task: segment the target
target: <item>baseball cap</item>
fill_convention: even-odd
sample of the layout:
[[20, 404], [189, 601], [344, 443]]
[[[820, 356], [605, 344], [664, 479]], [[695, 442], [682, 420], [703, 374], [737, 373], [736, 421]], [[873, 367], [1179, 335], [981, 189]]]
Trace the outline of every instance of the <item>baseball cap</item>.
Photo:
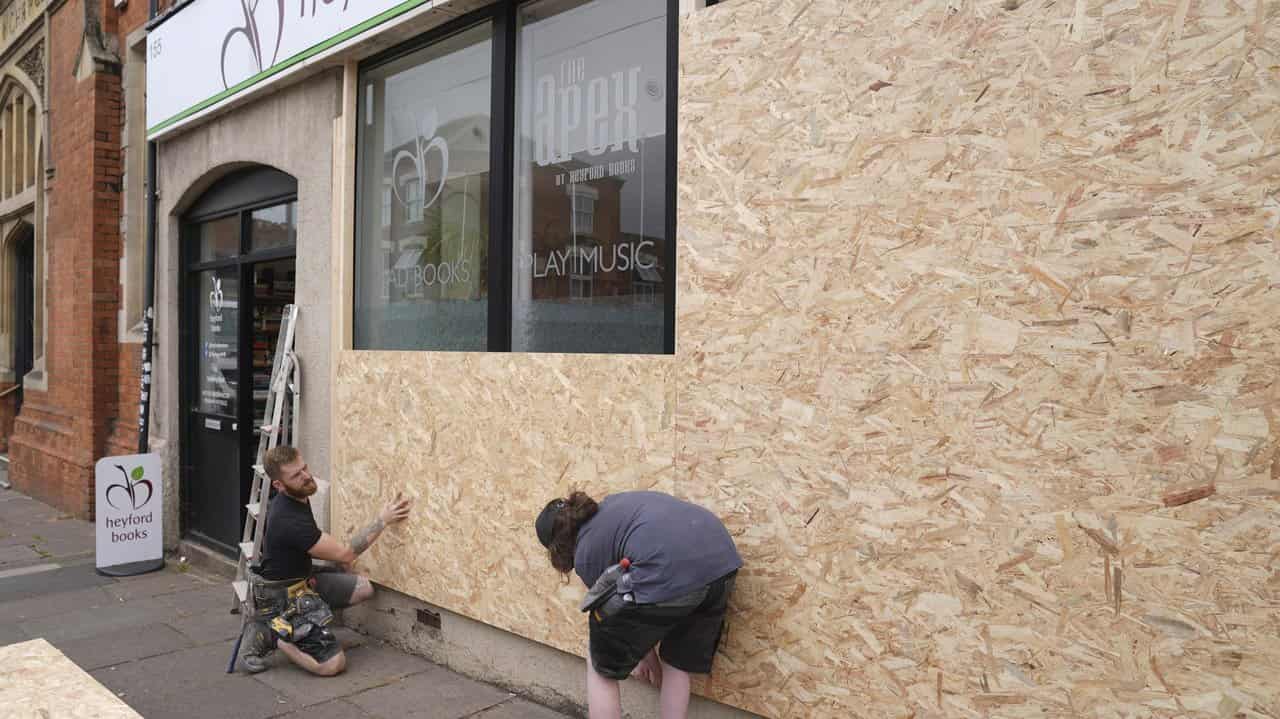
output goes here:
[[565, 507], [566, 503], [563, 499], [555, 499], [548, 502], [535, 521], [535, 527], [539, 541], [545, 547], [549, 548], [552, 541], [555, 518], [559, 511]]

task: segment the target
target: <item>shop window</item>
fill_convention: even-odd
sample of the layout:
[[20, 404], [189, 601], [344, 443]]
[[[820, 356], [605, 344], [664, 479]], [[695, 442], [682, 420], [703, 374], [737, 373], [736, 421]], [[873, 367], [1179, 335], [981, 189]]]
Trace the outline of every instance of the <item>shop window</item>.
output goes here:
[[360, 153], [354, 338], [356, 348], [459, 350], [487, 349], [490, 142], [489, 138], [493, 23], [485, 22], [366, 72], [361, 78], [366, 97], [359, 134]]
[[[664, 306], [639, 301], [634, 270], [642, 264], [661, 275], [661, 264], [656, 261], [666, 244], [667, 3], [660, 0], [542, 0], [520, 6], [517, 21], [515, 189], [512, 349], [517, 351], [657, 353], [664, 352]], [[589, 235], [595, 243], [583, 251], [582, 235]]]
[[418, 49], [393, 51], [361, 68], [354, 345], [358, 349], [482, 350], [661, 354], [673, 351], [672, 222], [673, 159], [668, 134], [673, 67], [666, 48], [676, 3], [665, 0], [538, 0], [500, 3], [416, 42]]

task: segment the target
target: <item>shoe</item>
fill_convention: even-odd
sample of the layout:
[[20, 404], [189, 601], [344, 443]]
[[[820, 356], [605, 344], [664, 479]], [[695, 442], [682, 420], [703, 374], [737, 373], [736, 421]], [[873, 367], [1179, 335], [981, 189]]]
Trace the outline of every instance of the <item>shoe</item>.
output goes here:
[[267, 660], [269, 656], [245, 655], [240, 658], [240, 666], [242, 670], [249, 674], [254, 674], [262, 672], [269, 668]]

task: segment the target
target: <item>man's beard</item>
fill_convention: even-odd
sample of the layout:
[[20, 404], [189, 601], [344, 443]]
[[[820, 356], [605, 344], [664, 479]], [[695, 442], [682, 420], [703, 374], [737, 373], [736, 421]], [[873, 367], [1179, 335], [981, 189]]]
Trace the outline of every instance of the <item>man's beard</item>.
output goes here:
[[305, 484], [296, 492], [291, 489], [287, 486], [284, 487], [285, 494], [296, 500], [304, 500], [313, 495], [318, 490], [318, 485], [314, 480], [310, 480]]

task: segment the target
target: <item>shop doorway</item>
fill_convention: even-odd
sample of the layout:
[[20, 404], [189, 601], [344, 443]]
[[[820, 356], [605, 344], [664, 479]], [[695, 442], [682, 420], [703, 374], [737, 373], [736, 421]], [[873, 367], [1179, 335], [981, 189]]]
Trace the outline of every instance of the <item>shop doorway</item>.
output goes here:
[[35, 288], [34, 235], [30, 225], [25, 225], [14, 241], [14, 268], [13, 339], [13, 361], [14, 381], [17, 387], [14, 391], [15, 397], [14, 416], [20, 411], [23, 401], [23, 383], [25, 376], [33, 369], [35, 328], [34, 298]]
[[184, 301], [182, 340], [184, 347], [182, 407], [184, 419], [182, 491], [184, 532], [199, 542], [235, 556], [243, 525], [257, 439], [264, 418], [267, 389], [283, 308], [295, 300], [296, 180], [271, 168], [255, 168], [230, 175], [205, 193], [184, 219], [182, 237]]

